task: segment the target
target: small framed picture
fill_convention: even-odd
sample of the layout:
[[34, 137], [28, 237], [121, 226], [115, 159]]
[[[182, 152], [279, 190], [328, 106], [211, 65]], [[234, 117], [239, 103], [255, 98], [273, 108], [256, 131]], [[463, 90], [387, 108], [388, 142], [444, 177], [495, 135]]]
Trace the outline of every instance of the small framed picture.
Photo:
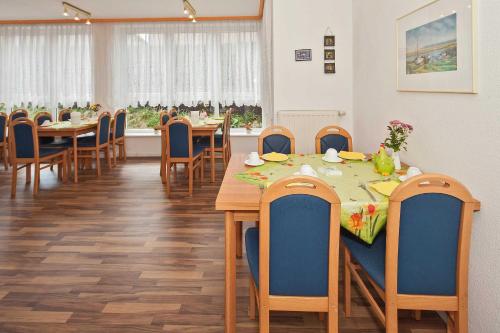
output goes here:
[[324, 36], [324, 46], [327, 47], [331, 47], [335, 46], [335, 36], [331, 35], [333, 36]]
[[298, 49], [300, 50], [295, 50], [295, 61], [312, 61], [312, 50], [310, 49]]
[[333, 49], [325, 49], [324, 52], [324, 60], [335, 60], [335, 50]]
[[335, 63], [325, 63], [324, 66], [324, 70], [325, 74], [332, 74], [336, 73], [335, 68]]

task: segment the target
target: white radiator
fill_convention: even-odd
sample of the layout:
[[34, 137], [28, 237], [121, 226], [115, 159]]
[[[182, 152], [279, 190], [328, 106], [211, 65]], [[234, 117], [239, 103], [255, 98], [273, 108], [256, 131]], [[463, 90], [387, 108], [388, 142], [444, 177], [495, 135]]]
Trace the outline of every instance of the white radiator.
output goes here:
[[277, 124], [290, 129], [295, 137], [296, 146], [295, 151], [298, 153], [315, 153], [315, 137], [318, 131], [324, 127], [330, 125], [339, 125], [341, 117], [345, 115], [345, 113], [337, 110], [295, 110], [291, 111], [279, 111], [277, 117]]

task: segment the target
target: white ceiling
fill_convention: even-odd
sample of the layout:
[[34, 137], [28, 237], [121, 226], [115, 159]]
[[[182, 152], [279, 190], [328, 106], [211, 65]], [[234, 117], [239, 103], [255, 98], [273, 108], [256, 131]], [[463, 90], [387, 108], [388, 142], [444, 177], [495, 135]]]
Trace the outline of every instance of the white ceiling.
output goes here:
[[[92, 13], [92, 18], [159, 17], [183, 17], [183, 9], [182, 0], [66, 0], [70, 3]], [[57, 19], [65, 19], [62, 15], [63, 9], [61, 0], [0, 0], [0, 20], [16, 20]], [[259, 11], [259, 0], [189, 0], [195, 8], [199, 17], [210, 16], [257, 16]]]

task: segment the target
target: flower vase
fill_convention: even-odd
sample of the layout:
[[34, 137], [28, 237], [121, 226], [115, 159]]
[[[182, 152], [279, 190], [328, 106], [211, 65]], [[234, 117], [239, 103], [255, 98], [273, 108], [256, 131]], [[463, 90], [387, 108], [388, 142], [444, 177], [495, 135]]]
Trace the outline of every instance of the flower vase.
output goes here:
[[395, 170], [401, 170], [401, 165], [400, 156], [398, 151], [394, 151], [392, 154], [392, 157], [394, 162]]

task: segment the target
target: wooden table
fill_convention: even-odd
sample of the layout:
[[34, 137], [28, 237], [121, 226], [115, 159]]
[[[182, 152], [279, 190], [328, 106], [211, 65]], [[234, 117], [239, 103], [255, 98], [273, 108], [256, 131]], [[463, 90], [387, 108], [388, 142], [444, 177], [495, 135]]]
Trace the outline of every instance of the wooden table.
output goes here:
[[[260, 200], [262, 193], [258, 186], [243, 182], [235, 178], [235, 174], [243, 171], [247, 168], [244, 164], [246, 156], [242, 154], [234, 154], [230, 161], [216, 200], [216, 210], [225, 212], [225, 333], [236, 333], [236, 257], [242, 256], [239, 252], [242, 240], [241, 237], [242, 222], [259, 221]], [[474, 211], [479, 211], [481, 202], [477, 201]]]
[[[192, 125], [192, 137], [210, 137], [210, 148], [211, 170], [211, 182], [215, 182], [215, 134], [217, 130], [218, 130], [222, 123], [223, 122], [215, 124], [204, 124]], [[166, 133], [165, 128], [162, 128], [162, 137], [165, 137]], [[162, 146], [164, 142], [162, 139]], [[164, 146], [162, 149], [166, 149]]]
[[97, 121], [93, 122], [84, 123], [80, 125], [72, 125], [61, 127], [57, 126], [58, 123], [55, 123], [55, 125], [46, 127], [38, 126], [38, 135], [41, 137], [71, 137], [73, 141], [73, 148], [74, 170], [74, 182], [78, 184], [78, 171], [77, 148], [77, 137], [80, 135], [98, 131], [97, 130]]

